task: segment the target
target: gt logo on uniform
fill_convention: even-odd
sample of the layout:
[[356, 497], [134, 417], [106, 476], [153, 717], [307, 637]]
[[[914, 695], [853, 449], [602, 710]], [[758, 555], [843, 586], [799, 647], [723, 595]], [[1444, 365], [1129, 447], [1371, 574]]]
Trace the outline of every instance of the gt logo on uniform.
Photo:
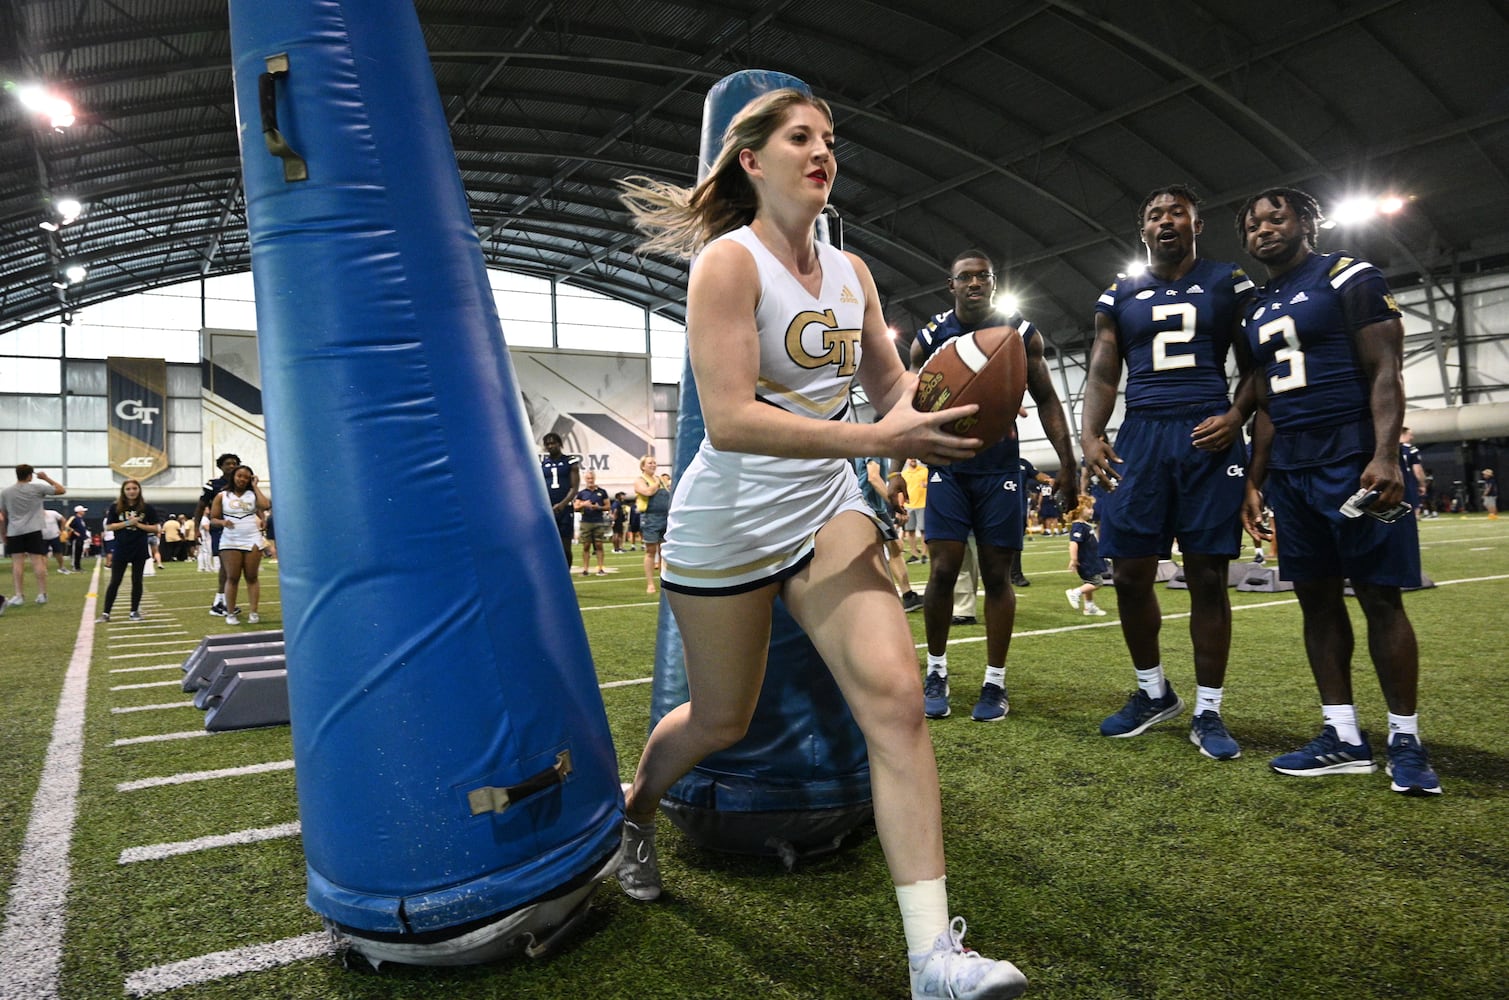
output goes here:
[[1239, 478], [1245, 476], [1245, 468], [1239, 465], [1233, 464], [1226, 469], [1226, 476], [1233, 478]]
[[[859, 351], [860, 329], [840, 329], [834, 310], [828, 309], [823, 311], [803, 311], [793, 318], [786, 331], [785, 344], [788, 355], [796, 364], [806, 369], [813, 369], [836, 364], [840, 378], [853, 375], [857, 369]], [[803, 344], [803, 334], [812, 326], [820, 327], [823, 354], [815, 355], [806, 350]]]

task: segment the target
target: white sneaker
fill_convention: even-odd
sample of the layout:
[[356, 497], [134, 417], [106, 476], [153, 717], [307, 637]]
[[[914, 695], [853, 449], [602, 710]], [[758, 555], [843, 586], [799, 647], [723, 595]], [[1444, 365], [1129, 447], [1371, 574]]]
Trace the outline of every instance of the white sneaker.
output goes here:
[[1082, 607], [1083, 614], [1087, 616], [1106, 616], [1107, 612], [1099, 608], [1093, 601], [1085, 600]]
[[957, 1000], [1003, 1000], [1019, 996], [1028, 986], [1027, 978], [1011, 962], [991, 960], [961, 945], [966, 926], [962, 917], [955, 917], [947, 930], [936, 937], [931, 951], [909, 956], [909, 963], [912, 1000], [935, 1000], [939, 998], [953, 998]]
[[12, 596], [6, 603], [8, 606], [17, 607], [25, 605], [25, 599], [23, 595], [18, 594]]
[[35, 603], [39, 605], [44, 605], [49, 602], [46, 593], [42, 594], [38, 594], [35, 599]]
[[1081, 591], [1077, 588], [1070, 588], [1065, 591], [1065, 595], [1071, 607], [1076, 610], [1081, 609]]
[[643, 901], [652, 901], [661, 895], [661, 881], [655, 849], [655, 831], [653, 823], [643, 827], [625, 818], [622, 835], [622, 855], [616, 874], [621, 887], [632, 898]]
[[228, 612], [225, 617], [225, 623], [231, 625], [240, 625], [240, 618], [234, 613], [230, 613]]
[[254, 611], [248, 614], [248, 622], [255, 625], [261, 621], [260, 614]]

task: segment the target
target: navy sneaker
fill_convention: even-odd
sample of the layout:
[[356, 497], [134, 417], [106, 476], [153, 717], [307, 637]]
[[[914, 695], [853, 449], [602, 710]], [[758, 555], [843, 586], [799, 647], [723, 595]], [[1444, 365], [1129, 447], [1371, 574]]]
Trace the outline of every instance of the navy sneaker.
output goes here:
[[1376, 769], [1371, 749], [1364, 733], [1359, 744], [1351, 744], [1341, 741], [1334, 727], [1327, 725], [1317, 737], [1300, 749], [1270, 760], [1270, 767], [1278, 773], [1294, 776], [1316, 776], [1351, 773], [1373, 773]]
[[914, 591], [909, 591], [902, 596], [902, 605], [905, 612], [909, 613], [922, 610], [924, 606], [923, 598]]
[[924, 715], [930, 719], [940, 719], [948, 717], [951, 711], [948, 703], [949, 687], [946, 676], [929, 671], [924, 679]]
[[1438, 776], [1430, 766], [1426, 750], [1415, 735], [1400, 733], [1391, 738], [1388, 747], [1387, 773], [1392, 777], [1390, 790], [1407, 795], [1440, 795], [1442, 790]]
[[1102, 721], [1099, 732], [1104, 736], [1122, 738], [1138, 736], [1152, 726], [1175, 717], [1183, 711], [1184, 704], [1168, 684], [1163, 698], [1153, 699], [1140, 687], [1134, 691], [1122, 709]]
[[1227, 730], [1219, 713], [1212, 711], [1206, 711], [1194, 716], [1189, 736], [1190, 741], [1199, 748], [1202, 754], [1214, 760], [1227, 760], [1241, 757], [1240, 747]]
[[972, 712], [972, 721], [983, 722], [995, 722], [1003, 720], [1010, 710], [1006, 692], [1003, 687], [989, 683], [982, 686], [978, 700]]

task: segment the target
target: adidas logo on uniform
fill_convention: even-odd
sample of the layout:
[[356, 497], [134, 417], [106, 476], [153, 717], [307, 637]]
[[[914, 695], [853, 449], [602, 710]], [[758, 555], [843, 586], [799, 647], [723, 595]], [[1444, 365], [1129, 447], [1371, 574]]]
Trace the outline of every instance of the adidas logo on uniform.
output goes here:
[[935, 483], [941, 482], [941, 477], [939, 473], [935, 471], [932, 474], [928, 482]]
[[1203, 294], [1204, 290], [1202, 286], [1195, 284], [1186, 289], [1188, 294]]
[[1290, 304], [1295, 304], [1308, 301], [1308, 297], [1304, 291], [1297, 292], [1294, 297], [1289, 300]]
[[840, 302], [844, 304], [859, 304], [857, 298], [847, 285], [842, 287], [840, 298]]

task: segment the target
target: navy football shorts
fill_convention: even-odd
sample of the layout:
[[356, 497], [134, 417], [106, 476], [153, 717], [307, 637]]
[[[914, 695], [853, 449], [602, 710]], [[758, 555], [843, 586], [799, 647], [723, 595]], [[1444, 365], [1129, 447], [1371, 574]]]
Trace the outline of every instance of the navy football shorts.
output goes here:
[[1124, 464], [1116, 467], [1123, 476], [1114, 490], [1103, 494], [1096, 507], [1100, 525], [1100, 554], [1108, 558], [1170, 557], [1175, 537], [1182, 552], [1231, 558], [1239, 554], [1241, 531], [1240, 511], [1245, 492], [1246, 448], [1238, 439], [1222, 454], [1195, 449], [1189, 437], [1194, 427], [1214, 411], [1203, 409], [1170, 417], [1126, 416], [1114, 444]]
[[1390, 525], [1368, 516], [1347, 519], [1338, 509], [1359, 487], [1359, 476], [1368, 463], [1368, 455], [1356, 455], [1332, 466], [1270, 471], [1265, 488], [1265, 500], [1275, 513], [1280, 578], [1300, 582], [1343, 577], [1365, 584], [1404, 588], [1419, 587], [1421, 568], [1417, 524], [1413, 512]]
[[965, 541], [972, 532], [979, 544], [1008, 549], [1022, 549], [1026, 525], [1026, 506], [1021, 473], [952, 473], [944, 468], [929, 482], [924, 531], [925, 541]]

